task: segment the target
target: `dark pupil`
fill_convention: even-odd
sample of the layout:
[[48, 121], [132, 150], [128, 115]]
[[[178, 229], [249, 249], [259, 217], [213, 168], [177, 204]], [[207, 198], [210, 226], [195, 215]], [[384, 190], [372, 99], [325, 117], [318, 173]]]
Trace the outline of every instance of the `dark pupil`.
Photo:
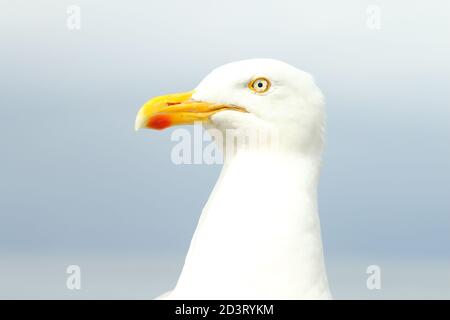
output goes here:
[[264, 85], [260, 82], [256, 85], [260, 88], [264, 87], [262, 86]]

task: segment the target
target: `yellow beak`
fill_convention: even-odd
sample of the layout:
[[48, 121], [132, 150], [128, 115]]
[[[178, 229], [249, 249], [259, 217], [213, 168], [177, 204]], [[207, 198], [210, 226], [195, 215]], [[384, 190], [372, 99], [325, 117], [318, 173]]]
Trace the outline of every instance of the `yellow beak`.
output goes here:
[[243, 112], [248, 112], [243, 108], [231, 105], [219, 104], [200, 101], [195, 101], [191, 99], [194, 92], [190, 92], [178, 93], [155, 97], [150, 100], [142, 106], [137, 115], [135, 125], [135, 129], [147, 128], [161, 130], [171, 126], [191, 124], [197, 121], [203, 122], [208, 121], [211, 115], [223, 110], [233, 110]]

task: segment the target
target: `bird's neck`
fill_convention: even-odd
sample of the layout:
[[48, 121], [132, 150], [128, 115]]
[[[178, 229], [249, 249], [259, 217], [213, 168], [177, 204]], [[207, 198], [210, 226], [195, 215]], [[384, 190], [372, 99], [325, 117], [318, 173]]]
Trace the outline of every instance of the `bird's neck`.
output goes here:
[[287, 299], [310, 298], [328, 298], [329, 294], [326, 274], [324, 265], [317, 205], [317, 189], [320, 166], [320, 157], [300, 153], [242, 151], [226, 162], [219, 179], [203, 211], [193, 238], [185, 264], [174, 294], [181, 298], [246, 298], [255, 299], [274, 298]]

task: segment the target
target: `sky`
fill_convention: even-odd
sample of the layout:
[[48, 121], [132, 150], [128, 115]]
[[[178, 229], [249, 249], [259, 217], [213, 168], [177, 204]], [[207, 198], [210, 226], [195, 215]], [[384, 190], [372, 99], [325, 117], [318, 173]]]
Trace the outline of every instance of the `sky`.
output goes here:
[[[327, 101], [327, 140], [319, 191], [319, 204], [324, 246], [331, 287], [337, 297], [450, 297], [450, 94], [450, 45], [448, 13], [450, 9], [448, 1], [289, 1], [133, 1], [0, 1], [0, 264], [0, 297], [75, 297], [55, 280], [55, 287], [42, 287], [40, 281], [51, 281], [51, 266], [61, 271], [61, 279], [65, 278], [64, 261], [89, 267], [129, 263], [111, 272], [111, 277], [131, 273], [131, 266], [141, 263], [140, 273], [151, 280], [139, 282], [139, 295], [110, 295], [99, 279], [102, 290], [76, 293], [82, 297], [145, 297], [174, 286], [200, 213], [220, 172], [220, 165], [174, 165], [169, 155], [175, 143], [170, 138], [173, 130], [134, 132], [134, 120], [139, 107], [152, 96], [193, 89], [213, 68], [236, 60], [265, 57], [282, 60], [313, 74]], [[374, 296], [364, 288], [365, 267], [371, 264], [384, 265], [389, 279], [407, 279]], [[80, 7], [81, 30], [70, 30], [67, 26], [69, 5]], [[380, 9], [380, 29], [374, 29], [367, 25], [369, 5]], [[404, 269], [417, 270], [418, 284], [412, 295]], [[44, 270], [44, 275], [24, 284], [21, 276], [29, 270]], [[419, 276], [433, 274], [434, 280]]]

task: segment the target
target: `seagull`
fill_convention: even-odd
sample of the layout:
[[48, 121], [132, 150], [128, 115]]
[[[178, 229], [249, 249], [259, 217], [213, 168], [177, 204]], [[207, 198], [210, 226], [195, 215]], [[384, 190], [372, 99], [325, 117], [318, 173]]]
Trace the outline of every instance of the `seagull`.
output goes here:
[[311, 75], [284, 62], [271, 59], [251, 59], [230, 63], [216, 68], [191, 91], [154, 97], [142, 106], [136, 117], [135, 129], [163, 129], [177, 125], [200, 123], [214, 136], [222, 135], [222, 139], [217, 141], [224, 155], [223, 169], [201, 214], [181, 273], [174, 289], [158, 298], [168, 299], [331, 299], [324, 260], [319, 217], [317, 193], [324, 140], [325, 122], [324, 97]]

